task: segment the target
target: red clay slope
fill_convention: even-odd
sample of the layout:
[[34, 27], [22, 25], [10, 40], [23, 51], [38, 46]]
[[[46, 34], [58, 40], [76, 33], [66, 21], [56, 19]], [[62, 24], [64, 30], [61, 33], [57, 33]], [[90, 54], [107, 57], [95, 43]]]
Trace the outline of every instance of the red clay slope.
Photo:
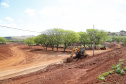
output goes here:
[[12, 53], [10, 49], [10, 46], [6, 45], [0, 45], [0, 60], [2, 60], [12, 56]]
[[[75, 62], [60, 64], [50, 66], [43, 70], [40, 70], [36, 72], [29, 74], [21, 76], [15, 77], [9, 79], [3, 80], [1, 80], [1, 83], [10, 84], [95, 84], [100, 83], [102, 82], [98, 81], [97, 77], [103, 73], [107, 71], [111, 70], [112, 63], [113, 64], [115, 64], [119, 62], [119, 59], [126, 59], [126, 47], [122, 47], [121, 49], [116, 49], [96, 55], [97, 56], [90, 57], [83, 59], [79, 60]], [[111, 84], [114, 84], [112, 81]], [[122, 82], [121, 84], [123, 84]]]

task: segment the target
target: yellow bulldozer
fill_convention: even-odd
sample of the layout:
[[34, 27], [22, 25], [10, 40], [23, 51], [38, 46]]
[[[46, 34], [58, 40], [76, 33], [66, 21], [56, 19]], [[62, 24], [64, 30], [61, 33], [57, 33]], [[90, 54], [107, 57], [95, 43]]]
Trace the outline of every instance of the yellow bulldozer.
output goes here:
[[88, 56], [85, 51], [85, 48], [76, 48], [74, 46], [70, 57], [67, 58], [67, 63], [72, 62], [74, 60], [72, 59], [77, 59], [82, 58], [80, 59], [85, 58]]

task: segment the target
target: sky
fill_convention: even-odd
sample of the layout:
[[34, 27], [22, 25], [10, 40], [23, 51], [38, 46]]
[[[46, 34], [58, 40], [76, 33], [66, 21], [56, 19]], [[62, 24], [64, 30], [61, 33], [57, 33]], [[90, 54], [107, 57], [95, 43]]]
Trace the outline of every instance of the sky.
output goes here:
[[84, 31], [85, 33], [86, 29], [90, 29], [93, 28], [93, 23], [95, 29], [103, 30], [113, 32], [118, 32], [121, 30], [126, 30], [126, 0], [0, 0], [0, 25], [5, 26], [12, 27], [20, 29], [28, 30], [33, 31], [37, 31], [37, 32], [33, 32], [23, 31], [16, 30], [3, 27], [0, 27], [0, 36], [18, 36], [33, 35], [37, 35], [41, 34], [39, 33], [38, 32], [42, 32], [48, 29], [57, 28], [61, 28], [67, 30], [72, 30], [76, 32]]

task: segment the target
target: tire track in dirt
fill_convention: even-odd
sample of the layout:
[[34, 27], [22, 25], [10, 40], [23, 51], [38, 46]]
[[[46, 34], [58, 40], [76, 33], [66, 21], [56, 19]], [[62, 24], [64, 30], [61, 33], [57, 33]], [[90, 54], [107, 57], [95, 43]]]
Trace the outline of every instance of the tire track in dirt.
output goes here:
[[25, 64], [26, 60], [25, 57], [26, 55], [21, 51], [17, 48], [17, 46], [13, 47], [10, 48], [10, 49], [13, 54], [12, 57], [9, 58], [4, 60], [1, 60], [0, 65], [0, 78], [9, 74], [12, 74], [16, 72], [14, 71], [18, 71], [15, 69], [15, 66], [23, 64]]
[[[41, 62], [36, 60], [33, 62], [26, 63], [28, 62], [26, 61], [30, 61], [30, 58], [26, 58], [31, 56], [27, 56], [27, 53], [25, 53], [21, 50], [17, 47], [19, 46], [12, 46], [10, 49], [13, 55], [13, 56], [7, 59], [1, 61], [0, 64], [0, 80], [9, 78], [17, 76], [26, 74], [37, 71], [46, 67], [49, 65], [59, 63], [61, 63], [65, 57], [61, 57], [50, 60], [45, 61], [41, 61]], [[36, 54], [35, 55], [36, 57]]]
[[36, 84], [34, 83], [43, 84], [91, 84], [93, 80], [95, 80], [98, 76], [104, 72], [105, 72], [111, 69], [111, 65], [117, 63], [119, 59], [123, 57], [123, 55], [124, 57], [126, 53], [125, 50], [126, 52], [126, 47], [124, 47], [120, 49], [115, 49], [111, 51], [109, 51], [105, 53], [100, 54], [93, 57], [86, 58], [81, 60], [78, 60], [78, 61], [67, 64], [63, 64], [58, 66], [53, 66], [53, 68], [48, 67], [45, 72], [34, 72], [33, 76], [31, 72], [31, 74], [27, 76], [27, 75], [23, 77], [22, 75], [21, 79], [19, 76], [18, 79], [14, 78], [13, 77], [13, 81], [12, 84], [16, 83], [31, 84]]

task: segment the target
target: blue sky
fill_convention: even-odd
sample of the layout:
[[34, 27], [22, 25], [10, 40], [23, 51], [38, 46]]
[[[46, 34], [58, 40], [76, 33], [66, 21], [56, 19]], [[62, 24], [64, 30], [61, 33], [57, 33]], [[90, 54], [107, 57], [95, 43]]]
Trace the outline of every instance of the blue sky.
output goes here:
[[[126, 0], [0, 0], [0, 25], [4, 26], [15, 27], [21, 29], [22, 29], [41, 32], [47, 29], [54, 28], [60, 28], [70, 30], [72, 30], [76, 32], [82, 31], [86, 31], [86, 29], [92, 28], [94, 23], [96, 29], [100, 29], [108, 31], [115, 32], [122, 30], [126, 30]], [[11, 36], [30, 35], [37, 35], [40, 33], [21, 31], [12, 29], [8, 29], [1, 27], [0, 28], [0, 36]]]

